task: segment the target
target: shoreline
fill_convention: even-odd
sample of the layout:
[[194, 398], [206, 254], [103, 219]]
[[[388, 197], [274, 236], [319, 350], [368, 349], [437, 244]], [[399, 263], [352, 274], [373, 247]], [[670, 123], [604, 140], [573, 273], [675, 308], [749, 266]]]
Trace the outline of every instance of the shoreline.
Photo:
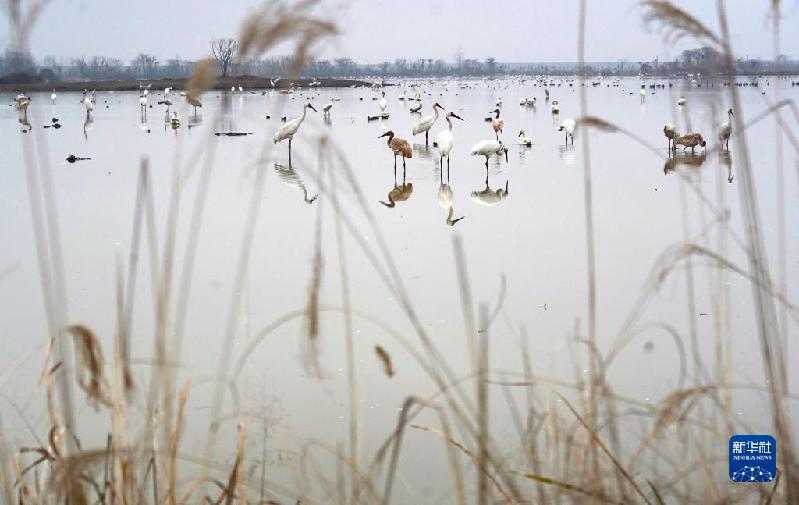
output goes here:
[[[180, 79], [132, 79], [62, 82], [14, 83], [0, 83], [0, 92], [46, 92], [54, 90], [58, 92], [68, 92], [88, 90], [105, 91], [138, 91], [141, 85], [151, 85], [151, 90], [162, 90], [168, 86], [177, 90], [184, 89], [188, 79]], [[246, 76], [221, 78], [209, 89], [216, 90], [226, 90], [233, 86], [242, 86], [245, 90], [260, 89], [289, 89], [292, 85], [296, 88], [309, 88], [314, 80], [305, 78], [289, 79], [280, 79], [273, 87], [269, 78]], [[354, 79], [344, 79], [324, 78], [316, 80], [319, 84], [312, 87], [319, 88], [366, 87], [372, 86], [371, 82]]]

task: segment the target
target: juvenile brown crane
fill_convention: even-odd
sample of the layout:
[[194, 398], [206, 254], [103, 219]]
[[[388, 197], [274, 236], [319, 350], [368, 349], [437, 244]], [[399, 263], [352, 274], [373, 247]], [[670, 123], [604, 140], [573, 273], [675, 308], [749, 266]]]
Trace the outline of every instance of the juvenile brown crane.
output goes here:
[[413, 154], [412, 148], [406, 140], [399, 138], [395, 138], [395, 135], [393, 131], [388, 131], [377, 138], [388, 137], [387, 144], [392, 151], [394, 156], [394, 167], [396, 170], [396, 158], [398, 155], [403, 157], [403, 169], [406, 165], [406, 159], [412, 158]]

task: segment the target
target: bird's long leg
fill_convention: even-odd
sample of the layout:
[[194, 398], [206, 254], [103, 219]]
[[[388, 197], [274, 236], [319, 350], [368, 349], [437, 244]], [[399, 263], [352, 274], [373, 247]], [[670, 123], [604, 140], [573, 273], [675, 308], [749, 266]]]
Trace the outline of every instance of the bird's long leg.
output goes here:
[[396, 160], [397, 156], [395, 153], [394, 158], [394, 168], [396, 174], [397, 161]]
[[403, 155], [402, 160], [403, 158], [403, 171], [405, 170], [406, 166], [406, 159]]
[[427, 148], [428, 144], [428, 138], [429, 130], [427, 131], [425, 131], [425, 145]]

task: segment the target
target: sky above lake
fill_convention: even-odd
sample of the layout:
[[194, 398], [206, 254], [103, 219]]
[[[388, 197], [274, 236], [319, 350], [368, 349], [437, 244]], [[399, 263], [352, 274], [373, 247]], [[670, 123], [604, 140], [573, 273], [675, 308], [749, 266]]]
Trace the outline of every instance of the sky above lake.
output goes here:
[[[327, 45], [320, 56], [326, 58], [349, 57], [361, 62], [375, 63], [396, 58], [440, 58], [451, 61], [459, 50], [465, 58], [483, 59], [489, 57], [508, 62], [539, 61], [574, 61], [577, 53], [578, 0], [323, 0], [319, 12], [337, 20], [342, 34]], [[52, 0], [32, 32], [31, 47], [36, 57], [51, 55], [66, 57], [101, 55], [128, 60], [140, 52], [156, 55], [162, 61], [174, 57], [196, 59], [207, 55], [212, 37], [237, 37], [241, 21], [261, 2], [240, 0], [148, 0], [126, 1], [90, 0]], [[695, 47], [695, 41], [686, 40], [675, 47], [668, 47], [659, 34], [647, 32], [641, 21], [641, 11], [636, 0], [589, 0], [586, 59], [593, 61], [672, 59], [683, 49]], [[727, 6], [735, 53], [740, 56], [772, 58], [773, 52], [768, 0], [727, 0]], [[799, 0], [782, 0], [782, 53], [799, 59]], [[712, 0], [677, 0], [678, 4], [715, 30], [717, 26], [716, 2]], [[8, 26], [4, 23], [0, 29], [0, 44], [5, 46], [9, 40]]]

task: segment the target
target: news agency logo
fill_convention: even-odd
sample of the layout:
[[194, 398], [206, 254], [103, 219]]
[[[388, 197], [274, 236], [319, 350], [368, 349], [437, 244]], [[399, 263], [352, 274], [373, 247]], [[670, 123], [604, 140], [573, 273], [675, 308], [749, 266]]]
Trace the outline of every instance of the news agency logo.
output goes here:
[[776, 454], [777, 446], [775, 438], [769, 435], [733, 435], [729, 441], [729, 478], [735, 482], [770, 482], [776, 477]]

